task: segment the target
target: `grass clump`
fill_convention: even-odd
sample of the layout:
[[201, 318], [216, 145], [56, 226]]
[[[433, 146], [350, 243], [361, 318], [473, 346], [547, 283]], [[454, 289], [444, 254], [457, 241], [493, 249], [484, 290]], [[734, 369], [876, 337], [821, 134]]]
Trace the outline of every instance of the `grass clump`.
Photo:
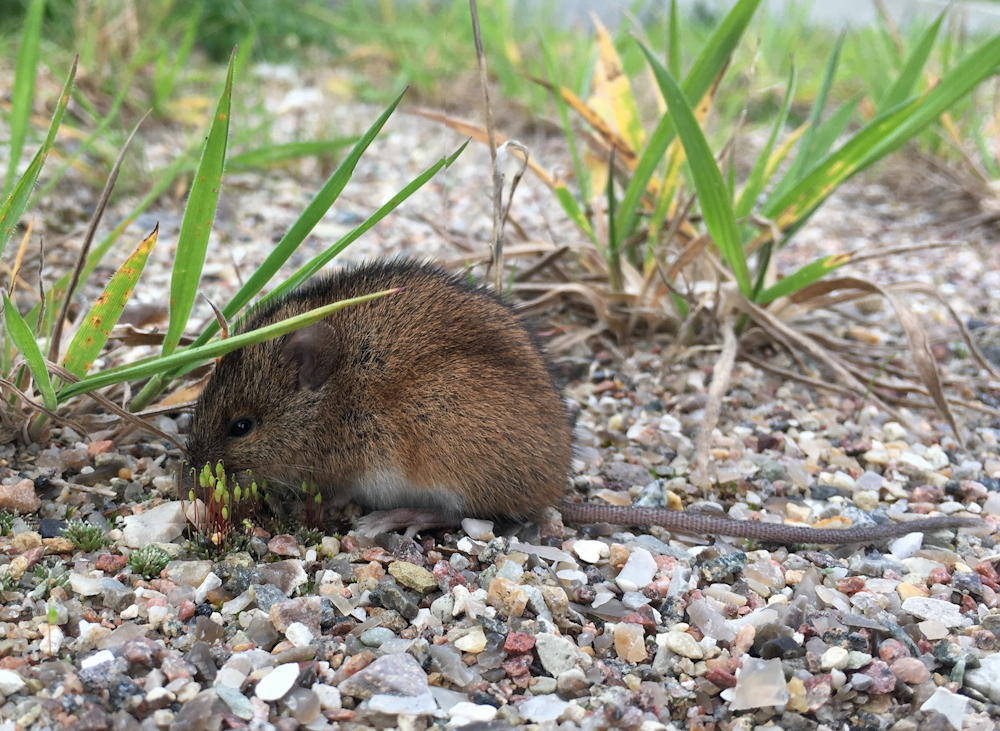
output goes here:
[[68, 521], [66, 526], [63, 530], [64, 537], [71, 541], [78, 550], [88, 553], [98, 550], [110, 544], [110, 539], [102, 528], [74, 517]]
[[154, 545], [148, 545], [130, 554], [128, 561], [128, 566], [133, 574], [141, 576], [147, 580], [158, 577], [171, 559], [170, 555], [162, 549]]

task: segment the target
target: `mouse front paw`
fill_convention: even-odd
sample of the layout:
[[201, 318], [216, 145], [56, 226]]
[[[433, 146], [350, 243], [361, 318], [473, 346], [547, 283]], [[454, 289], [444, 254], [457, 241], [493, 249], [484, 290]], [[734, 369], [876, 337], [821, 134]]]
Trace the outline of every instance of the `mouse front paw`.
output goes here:
[[358, 536], [371, 539], [380, 534], [397, 531], [405, 528], [405, 537], [411, 539], [420, 531], [456, 526], [461, 523], [459, 519], [440, 513], [414, 509], [403, 508], [390, 510], [373, 512], [358, 519], [356, 524]]

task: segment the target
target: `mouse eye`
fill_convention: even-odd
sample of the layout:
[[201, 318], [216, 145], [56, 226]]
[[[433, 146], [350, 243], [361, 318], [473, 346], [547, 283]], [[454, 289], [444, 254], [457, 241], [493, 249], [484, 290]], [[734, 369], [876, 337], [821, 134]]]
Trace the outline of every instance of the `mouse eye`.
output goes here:
[[228, 435], [229, 437], [234, 438], [242, 437], [250, 433], [253, 429], [255, 425], [255, 421], [251, 418], [245, 416], [236, 418], [230, 425]]

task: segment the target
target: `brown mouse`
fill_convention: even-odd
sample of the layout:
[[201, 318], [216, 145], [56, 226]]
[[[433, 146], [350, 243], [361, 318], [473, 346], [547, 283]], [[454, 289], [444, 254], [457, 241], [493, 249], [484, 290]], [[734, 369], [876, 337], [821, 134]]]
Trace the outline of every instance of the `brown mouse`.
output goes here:
[[365, 518], [366, 534], [405, 528], [411, 535], [419, 529], [455, 525], [466, 517], [530, 519], [563, 497], [571, 464], [571, 426], [566, 407], [536, 339], [513, 309], [486, 290], [432, 266], [402, 259], [370, 263], [314, 280], [279, 301], [252, 311], [237, 328], [242, 333], [333, 302], [393, 288], [403, 291], [341, 310], [320, 322], [275, 339], [237, 350], [222, 357], [198, 402], [188, 443], [189, 460], [194, 466], [222, 461], [228, 471], [296, 489], [307, 480], [321, 488], [325, 503], [338, 507], [350, 501], [377, 512]]
[[655, 524], [673, 530], [752, 538], [782, 543], [868, 543], [908, 532], [982, 524], [973, 518], [947, 517], [839, 530], [731, 519], [668, 509], [584, 504], [563, 501], [572, 455], [570, 419], [548, 362], [534, 335], [515, 311], [490, 292], [430, 265], [400, 259], [373, 262], [311, 281], [283, 299], [257, 307], [237, 326], [237, 333], [258, 328], [333, 302], [399, 287], [403, 291], [342, 310], [320, 322], [275, 339], [241, 348], [222, 357], [198, 402], [188, 443], [188, 460], [193, 467], [222, 461], [228, 472], [296, 490], [306, 481], [321, 489], [325, 504], [341, 507], [350, 501], [374, 512], [364, 518], [360, 531], [367, 535], [405, 528], [408, 536], [424, 529], [457, 525], [465, 517], [529, 521], [555, 505], [567, 520], [582, 523], [604, 522], [632, 526]]

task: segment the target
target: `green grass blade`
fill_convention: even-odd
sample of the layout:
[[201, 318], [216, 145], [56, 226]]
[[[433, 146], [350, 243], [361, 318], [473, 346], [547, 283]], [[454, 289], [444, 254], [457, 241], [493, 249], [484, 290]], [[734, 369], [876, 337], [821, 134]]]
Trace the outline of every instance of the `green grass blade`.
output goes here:
[[[355, 145], [314, 198], [260, 266], [248, 279], [244, 285], [223, 309], [223, 314], [228, 318], [234, 317], [259, 293], [317, 224], [337, 199], [351, 177], [359, 159], [377, 135], [402, 98], [404, 90], [386, 109]], [[200, 345], [206, 342], [219, 328], [213, 321], [195, 342]]]
[[[703, 48], [682, 85], [683, 92], [690, 105], [697, 105], [725, 66], [741, 39], [761, 0], [738, 0]], [[639, 218], [639, 208], [650, 179], [661, 162], [668, 146], [676, 134], [675, 126], [669, 115], [663, 115], [649, 140], [623, 195], [619, 207], [619, 223], [617, 236], [621, 241], [630, 238], [635, 231]], [[659, 59], [642, 42], [637, 40], [653, 71], [658, 84], [665, 97], [664, 80], [670, 74]]]
[[234, 52], [230, 60], [224, 90], [217, 107], [201, 160], [192, 185], [180, 230], [171, 282], [169, 322], [162, 349], [163, 356], [170, 355], [176, 348], [186, 327], [198, 290], [210, 235], [220, 193], [230, 126]]
[[13, 232], [25, 210], [29, 199], [48, 154], [54, 142], [68, 102], [77, 67], [77, 63], [75, 59], [61, 93], [46, 138], [28, 168], [15, 185], [13, 191], [0, 208], [0, 254], [1, 256]]
[[5, 198], [11, 190], [29, 128], [36, 81], [36, 74], [39, 55], [42, 21], [45, 8], [45, 0], [31, 0], [25, 15], [17, 57], [9, 120], [9, 156], [7, 173], [1, 197]]
[[540, 45], [549, 82], [553, 88], [552, 96], [558, 111], [564, 135], [570, 150], [577, 182], [579, 189], [581, 202], [585, 206], [589, 203], [591, 194], [590, 187], [590, 177], [587, 170], [583, 166], [576, 142], [575, 134], [570, 122], [568, 106], [559, 90], [560, 82], [556, 64], [549, 47], [542, 37]]
[[266, 301], [281, 296], [299, 286], [321, 269], [358, 238], [369, 230], [408, 198], [428, 181], [443, 167], [449, 167], [467, 147], [468, 141], [450, 156], [442, 158], [406, 186], [364, 222], [323, 252], [315, 257], [262, 300]]
[[240, 347], [268, 340], [321, 320], [346, 307], [359, 304], [400, 291], [396, 289], [383, 291], [326, 305], [308, 312], [250, 332], [215, 341], [200, 347], [193, 347], [131, 367], [100, 372], [84, 378], [74, 384], [68, 385], [57, 395], [60, 403], [84, 393], [118, 383], [143, 379], [221, 356]]
[[679, 31], [680, 25], [678, 17], [677, 0], [671, 0], [670, 6], [668, 32], [667, 67], [670, 73], [675, 79], [681, 77], [681, 57], [680, 36]]
[[736, 217], [740, 219], [750, 214], [766, 183], [765, 174], [768, 162], [778, 138], [786, 123], [788, 114], [797, 84], [797, 67], [792, 63], [786, 88], [786, 92], [781, 107], [770, 136], [765, 146], [761, 152], [742, 191], [736, 207]]
[[825, 122], [816, 130], [812, 142], [812, 155], [816, 161], [827, 155], [834, 144], [843, 132], [846, 126], [853, 116], [857, 105], [862, 97], [859, 93], [838, 106]]
[[769, 199], [762, 211], [763, 216], [775, 222], [781, 231], [797, 223], [812, 210], [845, 180], [860, 170], [863, 163], [871, 154], [872, 150], [878, 147], [910, 118], [919, 106], [919, 100], [915, 100], [878, 117], [863, 128], [851, 139], [836, 151], [829, 155], [788, 192], [778, 199]]
[[68, 348], [63, 364], [65, 368], [79, 377], [84, 376], [90, 369], [95, 358], [100, 354], [129, 299], [142, 272], [150, 252], [156, 243], [158, 232], [158, 227], [145, 239], [141, 242], [136, 250], [120, 267], [83, 320]]
[[986, 41], [966, 57], [942, 78], [936, 86], [921, 97], [916, 108], [908, 118], [884, 137], [859, 165], [858, 170], [863, 169], [900, 147], [930, 124], [987, 78], [995, 74], [1000, 63], [1000, 33]]
[[668, 74], [664, 79], [663, 89], [666, 102], [677, 127], [679, 137], [684, 147], [705, 225], [731, 269], [742, 294], [749, 296], [752, 286], [731, 200], [724, 180], [706, 139], [682, 90]]
[[6, 328], [15, 345], [27, 363], [32, 373], [46, 409], [54, 410], [58, 404], [49, 374], [41, 351], [31, 329], [20, 315], [15, 306], [4, 292], [3, 299]]
[[893, 108], [911, 96], [921, 75], [935, 43], [941, 26], [947, 11], [943, 11], [936, 20], [922, 35], [920, 40], [906, 60], [898, 78], [878, 105], [878, 110], [882, 111]]
[[790, 189], [799, 182], [820, 157], [815, 154], [814, 141], [833, 81], [836, 71], [845, 37], [843, 32], [839, 37], [828, 59], [823, 78], [808, 120], [809, 124], [798, 145], [796, 154], [787, 172], [779, 181], [770, 195], [770, 199], [780, 198]]
[[355, 136], [326, 140], [293, 142], [266, 146], [228, 157], [227, 170], [238, 171], [249, 169], [259, 169], [277, 166], [290, 161], [307, 157], [327, 155], [357, 142], [360, 137]]
[[603, 245], [599, 242], [589, 221], [586, 217], [575, 199], [566, 187], [564, 183], [558, 182], [554, 188], [556, 196], [570, 220], [577, 225], [580, 230], [587, 234], [590, 239], [594, 242], [603, 255]]
[[759, 294], [756, 300], [756, 304], [765, 305], [783, 296], [790, 295], [810, 285], [832, 271], [850, 262], [854, 254], [836, 254], [822, 258], [804, 266], [792, 274], [783, 278], [770, 287]]

